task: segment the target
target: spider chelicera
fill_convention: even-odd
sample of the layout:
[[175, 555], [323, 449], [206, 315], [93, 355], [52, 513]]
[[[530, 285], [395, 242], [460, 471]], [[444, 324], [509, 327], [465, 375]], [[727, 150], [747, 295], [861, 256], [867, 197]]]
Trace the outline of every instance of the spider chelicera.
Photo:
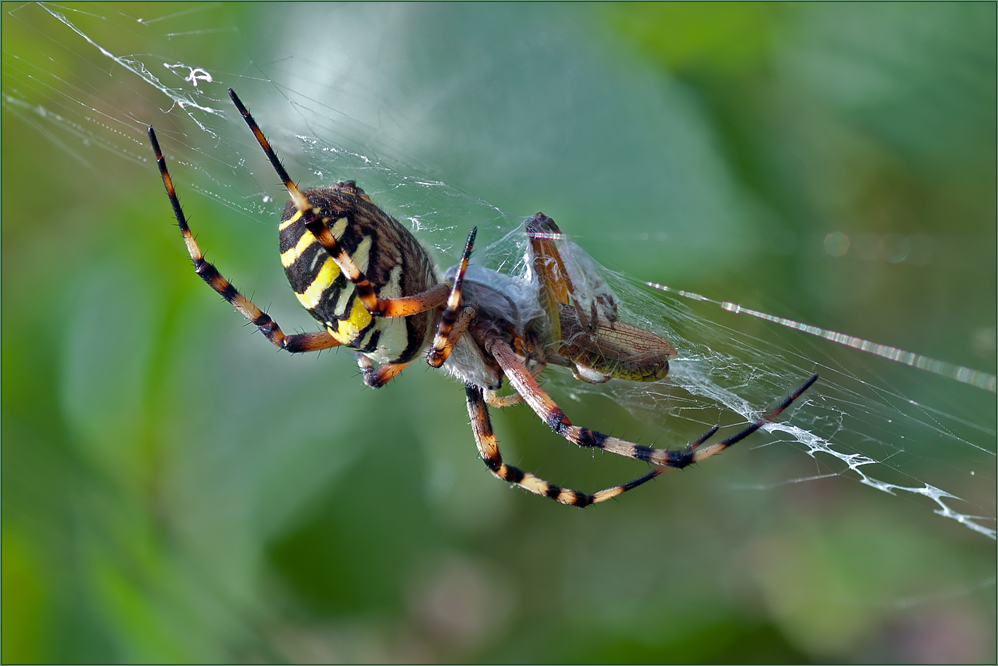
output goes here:
[[[378, 207], [352, 180], [301, 192], [291, 180], [257, 124], [233, 90], [229, 95], [291, 195], [279, 224], [281, 260], [298, 301], [325, 327], [319, 332], [288, 335], [206, 261], [187, 224], [153, 128], [148, 129], [160, 173], [197, 274], [277, 346], [295, 354], [343, 346], [353, 349], [366, 384], [379, 389], [422, 353], [431, 367], [441, 368], [465, 384], [467, 405], [478, 449], [488, 469], [499, 478], [525, 490], [580, 508], [609, 499], [651, 480], [666, 468], [682, 468], [709, 458], [746, 437], [774, 419], [818, 379], [815, 374], [774, 409], [730, 438], [705, 445], [717, 427], [677, 451], [638, 445], [573, 424], [536, 381], [548, 363], [571, 368], [578, 379], [595, 384], [609, 380], [653, 381], [664, 377], [677, 350], [659, 335], [619, 320], [614, 294], [600, 278], [587, 254], [563, 236], [554, 221], [539, 212], [525, 222], [531, 279], [522, 280], [469, 263], [476, 230], [471, 229], [460, 263], [448, 271], [444, 282], [439, 281], [431, 259], [412, 233]], [[560, 487], [503, 462], [486, 406], [505, 407], [524, 402], [555, 432], [579, 447], [602, 450], [651, 463], [657, 468], [629, 482], [589, 494]], [[497, 394], [505, 378], [516, 393], [505, 397]]]

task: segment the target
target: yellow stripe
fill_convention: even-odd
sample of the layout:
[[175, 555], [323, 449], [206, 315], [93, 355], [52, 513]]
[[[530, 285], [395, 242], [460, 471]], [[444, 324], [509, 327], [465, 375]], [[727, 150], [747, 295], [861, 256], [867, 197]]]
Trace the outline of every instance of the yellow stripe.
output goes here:
[[332, 285], [333, 281], [339, 276], [340, 272], [332, 258], [327, 258], [316, 277], [304, 293], [296, 293], [296, 296], [303, 306], [310, 310], [317, 306], [320, 301], [325, 290]]
[[[294, 263], [309, 246], [317, 240], [314, 235], [306, 231], [294, 248], [292, 248], [281, 254], [282, 265], [287, 268], [294, 264]], [[348, 218], [340, 218], [333, 226], [330, 230], [337, 240], [342, 236], [348, 222]], [[281, 231], [296, 220], [301, 217], [300, 211], [289, 220], [281, 224], [280, 229]]]
[[338, 322], [338, 330], [334, 331], [327, 328], [328, 332], [341, 344], [348, 345], [355, 341], [361, 331], [370, 324], [372, 318], [370, 314], [366, 309], [360, 299], [356, 298], [353, 304], [350, 315], [347, 319]]
[[287, 268], [294, 264], [301, 255], [312, 243], [316, 242], [315, 236], [309, 232], [306, 231], [296, 245], [296, 246], [282, 253], [281, 258], [282, 265]]
[[287, 220], [282, 222], [279, 226], [279, 231], [282, 231], [300, 219], [302, 214], [301, 211], [297, 211], [292, 217]]
[[348, 223], [348, 218], [344, 217], [336, 221], [332, 227], [330, 227], [330, 232], [338, 241], [341, 239], [346, 227]]
[[[290, 267], [301, 255], [309, 246], [317, 240], [314, 235], [306, 231], [294, 248], [292, 248], [281, 254], [282, 265], [286, 268]], [[342, 236], [348, 223], [348, 219], [344, 217], [339, 220], [331, 227], [330, 231], [338, 241]], [[281, 224], [280, 229], [281, 231], [296, 220], [302, 215], [298, 212], [289, 220]]]

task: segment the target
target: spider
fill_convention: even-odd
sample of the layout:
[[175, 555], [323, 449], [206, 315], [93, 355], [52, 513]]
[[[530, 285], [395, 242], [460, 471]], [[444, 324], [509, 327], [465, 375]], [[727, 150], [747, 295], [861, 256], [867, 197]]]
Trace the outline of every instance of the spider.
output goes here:
[[[476, 232], [472, 227], [460, 261], [439, 282], [431, 258], [407, 229], [380, 208], [352, 180], [301, 192], [292, 181], [254, 119], [232, 89], [228, 93], [291, 196], [279, 223], [281, 261], [298, 300], [324, 327], [323, 331], [288, 335], [206, 261], [188, 226], [153, 128], [148, 129], [161, 177], [197, 274], [278, 347], [297, 354], [344, 346], [354, 351], [365, 385], [381, 388], [422, 353], [431, 367], [441, 368], [464, 383], [471, 424], [479, 453], [493, 475], [529, 492], [580, 507], [602, 502], [650, 481], [666, 468], [683, 468], [721, 452], [773, 420], [817, 380], [816, 373], [772, 411], [728, 439], [702, 446], [718, 429], [717, 425], [678, 451], [637, 445], [572, 423], [536, 381], [548, 363], [571, 368], [578, 379], [595, 384], [612, 378], [650, 382], [664, 377], [678, 352], [662, 336], [618, 320], [615, 298], [584, 251], [563, 236], [553, 220], [539, 212], [526, 221], [530, 280], [522, 280], [469, 263]], [[504, 462], [490, 423], [488, 406], [505, 407], [524, 402], [556, 433], [580, 447], [601, 450], [651, 463], [656, 469], [626, 483], [589, 494], [557, 486]], [[505, 397], [498, 393], [505, 377], [515, 392]]]

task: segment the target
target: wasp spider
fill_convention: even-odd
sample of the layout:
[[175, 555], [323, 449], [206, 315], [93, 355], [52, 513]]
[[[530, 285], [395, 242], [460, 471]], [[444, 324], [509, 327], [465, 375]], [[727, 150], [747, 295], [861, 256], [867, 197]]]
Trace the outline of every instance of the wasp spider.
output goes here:
[[[783, 411], [817, 379], [816, 374], [761, 419], [723, 441], [701, 446], [716, 432], [717, 426], [679, 451], [641, 446], [573, 424], [535, 380], [548, 363], [571, 368], [578, 379], [596, 384], [613, 378], [650, 382], [664, 377], [677, 353], [670, 343], [653, 333], [619, 320], [612, 290], [603, 282], [585, 252], [563, 237], [553, 221], [539, 212], [526, 222], [531, 280], [521, 280], [469, 263], [476, 230], [470, 232], [461, 261], [439, 281], [430, 257], [408, 230], [374, 204], [352, 180], [302, 192], [294, 184], [248, 110], [230, 88], [229, 94], [291, 196], [279, 223], [281, 261], [298, 300], [325, 329], [320, 332], [286, 335], [275, 321], [234, 288], [203, 255], [190, 230], [176, 194], [153, 128], [148, 130], [163, 182], [197, 274], [277, 346], [295, 354], [343, 346], [353, 349], [367, 386], [380, 388], [422, 353], [431, 367], [442, 368], [465, 384], [467, 405], [478, 449], [488, 469], [497, 477], [520, 488], [565, 504], [583, 507], [609, 499], [651, 480], [666, 468], [682, 468], [710, 457], [750, 435]], [[486, 406], [503, 407], [525, 401], [553, 431], [580, 447], [603, 450], [650, 463], [657, 468], [635, 480], [590, 494], [562, 488], [503, 462]], [[505, 377], [516, 393], [502, 397], [497, 393]]]

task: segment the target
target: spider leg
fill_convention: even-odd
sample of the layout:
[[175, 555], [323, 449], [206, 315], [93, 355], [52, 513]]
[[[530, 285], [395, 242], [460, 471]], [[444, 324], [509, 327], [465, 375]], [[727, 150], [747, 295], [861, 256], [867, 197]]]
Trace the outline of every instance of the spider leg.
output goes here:
[[359, 352], [354, 352], [359, 367], [361, 371], [363, 380], [366, 385], [375, 389], [383, 387], [389, 381], [399, 374], [411, 362], [401, 363], [385, 363], [375, 368], [371, 360], [366, 356]]
[[613, 498], [650, 480], [659, 474], [663, 470], [654, 470], [630, 482], [588, 494], [556, 486], [534, 475], [504, 463], [491, 425], [487, 406], [483, 398], [482, 389], [473, 385], [467, 385], [466, 390], [468, 410], [477, 447], [486, 465], [494, 476], [534, 494], [545, 496], [563, 504], [583, 507]]
[[449, 327], [448, 333], [444, 335], [439, 327], [435, 336], [433, 345], [426, 355], [427, 362], [431, 367], [438, 368], [444, 364], [460, 338], [466, 331], [477, 313], [476, 309], [470, 306], [464, 308]]
[[458, 340], [466, 331], [476, 313], [475, 309], [471, 307], [466, 307], [461, 311], [462, 289], [463, 281], [477, 231], [477, 227], [472, 229], [469, 234], [463, 255], [448, 298], [446, 307], [442, 313], [436, 330], [432, 346], [427, 353], [427, 362], [431, 367], [438, 368], [446, 361]]
[[285, 335], [276, 322], [243, 295], [228, 281], [219, 272], [214, 265], [206, 261], [202, 252], [194, 239], [176, 193], [154, 129], [150, 125], [148, 132], [162, 179], [185, 243], [198, 275], [239, 312], [257, 327], [274, 345], [294, 353], [323, 350], [337, 346], [341, 344], [325, 331], [313, 333]]
[[689, 457], [691, 462], [700, 462], [720, 452], [755, 432], [767, 423], [772, 421], [791, 404], [819, 378], [817, 373], [811, 376], [804, 384], [786, 398], [779, 406], [767, 413], [760, 419], [748, 426], [738, 433], [720, 442], [713, 443], [701, 449], [696, 448], [716, 432], [717, 425], [698, 439], [683, 449], [682, 454]]
[[777, 408], [739, 433], [723, 441], [701, 449], [696, 448], [716, 432], [716, 427], [682, 450], [665, 450], [639, 445], [586, 428], [573, 425], [558, 406], [543, 390], [519, 361], [510, 347], [500, 338], [493, 334], [485, 334], [485, 349], [496, 359], [514, 388], [549, 427], [564, 438], [583, 448], [597, 448], [619, 455], [649, 462], [655, 465], [682, 468], [710, 457], [750, 435], [777, 416], [817, 380], [817, 373], [810, 378]]
[[347, 251], [341, 247], [327, 225], [330, 220], [321, 217], [318, 209], [312, 206], [290, 178], [279, 159], [250, 113], [233, 90], [228, 88], [230, 97], [252, 132], [288, 191], [299, 212], [287, 222], [294, 222], [301, 217], [307, 229], [320, 243], [346, 278], [353, 284], [358, 298], [371, 315], [387, 317], [405, 317], [432, 309], [444, 303], [452, 290], [447, 284], [439, 284], [412, 296], [388, 299], [378, 297], [366, 276], [357, 266]]

